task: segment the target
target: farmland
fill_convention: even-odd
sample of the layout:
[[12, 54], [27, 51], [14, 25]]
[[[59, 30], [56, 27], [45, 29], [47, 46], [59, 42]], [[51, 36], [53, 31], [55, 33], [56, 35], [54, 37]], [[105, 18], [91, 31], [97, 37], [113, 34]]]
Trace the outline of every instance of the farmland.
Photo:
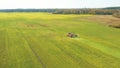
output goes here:
[[[45, 13], [0, 13], [0, 68], [120, 68], [120, 29], [109, 27], [106, 25], [110, 22], [114, 23], [114, 21], [117, 21], [117, 24], [120, 23], [119, 19], [108, 15], [104, 16], [89, 15], [71, 15], [53, 14]], [[72, 38], [66, 37], [67, 33], [70, 33], [68, 32], [72, 32], [80, 36], [77, 38]]]

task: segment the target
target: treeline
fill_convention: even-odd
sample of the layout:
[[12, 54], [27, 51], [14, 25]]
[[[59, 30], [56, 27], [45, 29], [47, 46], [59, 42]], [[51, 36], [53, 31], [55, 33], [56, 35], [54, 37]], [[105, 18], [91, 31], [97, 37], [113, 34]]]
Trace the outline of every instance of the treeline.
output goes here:
[[115, 11], [117, 12], [113, 13], [113, 16], [116, 17], [120, 18], [120, 11]]
[[54, 9], [1, 9], [0, 12], [54, 12], [56, 10]]
[[112, 10], [108, 9], [58, 9], [60, 10], [56, 10], [52, 13], [55, 14], [91, 14], [104, 15], [111, 15], [117, 11], [120, 11], [120, 10], [116, 9], [117, 10], [114, 10], [110, 9]]
[[89, 9], [91, 8], [81, 9], [59, 9], [54, 11], [53, 14], [91, 14], [104, 15], [111, 15], [119, 11], [120, 11], [120, 7], [110, 7], [106, 8], [95, 8]]
[[88, 14], [101, 15], [112, 15], [116, 17], [120, 17], [120, 7], [109, 7], [107, 8], [97, 8], [89, 9], [91, 8], [77, 9], [1, 9], [0, 12], [48, 12], [54, 14]]
[[105, 9], [109, 9], [112, 10], [110, 9], [114, 10], [118, 10], [119, 9], [120, 11], [120, 7], [108, 7], [106, 8], [102, 8]]
[[[54, 11], [53, 14], [89, 14], [102, 15], [112, 15], [117, 12], [120, 11], [120, 7], [110, 7], [106, 8], [97, 8], [89, 9], [91, 8], [81, 9], [59, 9]], [[117, 15], [117, 14], [116, 13], [116, 15]]]

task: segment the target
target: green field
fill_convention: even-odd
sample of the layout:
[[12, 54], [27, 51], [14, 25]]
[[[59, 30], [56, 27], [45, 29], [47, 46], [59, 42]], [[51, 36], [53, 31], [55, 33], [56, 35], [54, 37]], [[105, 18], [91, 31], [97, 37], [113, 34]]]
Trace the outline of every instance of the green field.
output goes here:
[[[58, 15], [46, 13], [0, 13], [0, 68], [120, 68], [120, 29], [109, 27], [105, 25], [101, 24], [103, 20], [98, 22], [94, 21], [87, 20], [88, 18], [93, 17], [95, 16], [93, 15], [62, 15], [58, 14]], [[79, 35], [79, 37], [77, 38], [72, 38], [66, 37], [67, 33], [70, 33], [68, 32], [72, 32]], [[111, 16], [106, 16], [109, 17]]]

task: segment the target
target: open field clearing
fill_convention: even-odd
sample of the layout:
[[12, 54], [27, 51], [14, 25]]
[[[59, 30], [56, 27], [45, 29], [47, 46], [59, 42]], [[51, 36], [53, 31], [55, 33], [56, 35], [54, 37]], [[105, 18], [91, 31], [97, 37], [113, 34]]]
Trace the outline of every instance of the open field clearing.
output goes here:
[[[110, 22], [114, 23], [114, 21], [117, 21], [117, 25], [119, 23], [120, 25], [120, 20], [116, 18], [109, 16], [105, 16], [85, 15], [66, 15], [43, 13], [0, 13], [0, 68], [120, 68], [120, 29], [109, 27], [105, 25], [103, 25], [103, 23], [107, 24]], [[72, 32], [78, 35], [80, 36], [77, 38], [70, 38], [66, 36], [68, 32]]]

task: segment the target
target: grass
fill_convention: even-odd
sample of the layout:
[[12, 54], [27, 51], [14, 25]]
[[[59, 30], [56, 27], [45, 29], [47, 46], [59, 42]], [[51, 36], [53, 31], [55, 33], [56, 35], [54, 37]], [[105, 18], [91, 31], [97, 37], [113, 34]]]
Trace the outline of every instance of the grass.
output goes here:
[[[120, 31], [119, 29], [113, 28], [100, 24], [101, 23], [106, 22], [107, 18], [101, 21], [95, 21], [91, 19], [92, 20], [88, 19], [94, 17], [93, 15], [62, 15], [58, 14], [58, 15], [46, 13], [0, 13], [0, 64], [0, 68], [120, 68], [120, 41], [119, 34], [120, 36]], [[72, 32], [78, 34], [80, 38], [70, 38], [66, 37], [66, 34], [70, 32]], [[95, 16], [96, 19], [102, 17], [96, 16]]]

